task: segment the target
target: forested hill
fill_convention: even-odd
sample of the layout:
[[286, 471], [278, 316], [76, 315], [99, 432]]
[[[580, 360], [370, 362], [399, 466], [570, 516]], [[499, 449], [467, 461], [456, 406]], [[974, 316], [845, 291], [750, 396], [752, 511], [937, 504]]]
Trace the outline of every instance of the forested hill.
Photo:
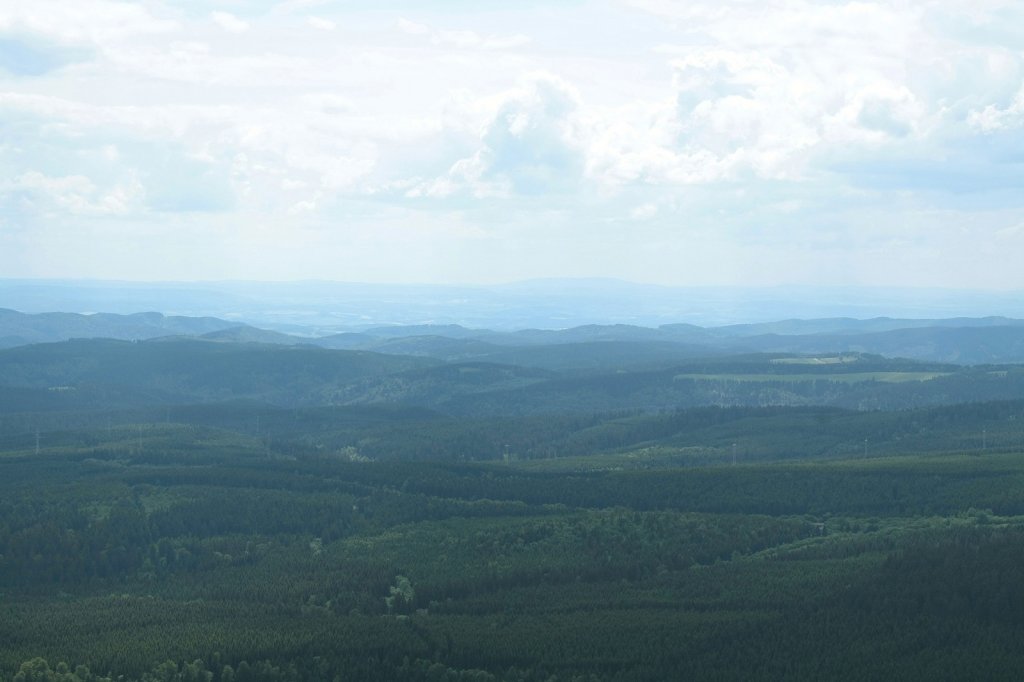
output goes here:
[[100, 386], [115, 395], [121, 390], [135, 393], [142, 400], [141, 390], [158, 402], [210, 402], [244, 399], [265, 401], [281, 405], [302, 404], [330, 404], [338, 386], [369, 376], [383, 378], [393, 373], [436, 365], [436, 360], [353, 351], [334, 351], [305, 346], [291, 347], [265, 344], [219, 343], [183, 339], [136, 342], [95, 339], [26, 346], [0, 351], [0, 387], [42, 391], [74, 402], [77, 391], [93, 391]]
[[[709, 357], [685, 353], [660, 355], [631, 352], [630, 344], [604, 343], [557, 345], [503, 351], [504, 362], [468, 361], [444, 362], [435, 358], [289, 345], [207, 341], [181, 338], [163, 338], [137, 342], [96, 339], [24, 346], [0, 351], [0, 404], [7, 410], [50, 411], [110, 406], [206, 404], [233, 401], [253, 401], [281, 407], [324, 405], [405, 405], [461, 416], [509, 416], [558, 413], [588, 414], [622, 410], [657, 411], [704, 406], [833, 406], [856, 409], [899, 409], [968, 402], [1015, 399], [1024, 395], [1024, 367], [1015, 365], [971, 367], [893, 359], [854, 353], [834, 355], [751, 354]], [[538, 367], [531, 359], [545, 358], [549, 367]]]

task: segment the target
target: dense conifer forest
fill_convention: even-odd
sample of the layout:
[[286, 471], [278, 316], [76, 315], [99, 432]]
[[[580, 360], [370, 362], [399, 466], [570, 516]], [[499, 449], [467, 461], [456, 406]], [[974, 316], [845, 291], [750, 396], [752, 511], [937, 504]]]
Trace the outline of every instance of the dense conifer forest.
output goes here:
[[0, 676], [4, 682], [320, 680], [537, 680], [1020, 679], [1024, 669], [1024, 376], [1015, 365], [960, 366], [868, 356], [734, 355], [672, 363], [559, 369], [314, 348], [191, 340], [120, 341], [92, 340], [23, 346], [0, 352]]

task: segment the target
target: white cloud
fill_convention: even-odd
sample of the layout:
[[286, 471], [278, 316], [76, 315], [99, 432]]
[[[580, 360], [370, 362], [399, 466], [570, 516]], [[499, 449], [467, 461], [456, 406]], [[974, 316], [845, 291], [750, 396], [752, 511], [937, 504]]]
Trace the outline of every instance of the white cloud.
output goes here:
[[768, 3], [677, 3], [658, 0], [636, 0], [629, 4], [669, 20], [688, 37], [687, 43], [656, 45], [654, 52], [671, 60], [674, 73], [670, 99], [620, 107], [617, 118], [598, 137], [590, 158], [594, 174], [611, 183], [635, 181], [682, 184], [737, 180], [750, 174], [763, 179], [801, 181], [832, 169], [838, 157], [911, 152], [930, 158], [950, 153], [944, 146], [970, 132], [963, 127], [968, 110], [974, 129], [993, 130], [1015, 126], [1021, 118], [1020, 98], [1007, 105], [974, 106], [1004, 89], [1008, 78], [1020, 80], [1024, 53], [1010, 54], [1003, 47], [960, 43], [956, 36], [936, 31], [941, 19], [966, 9], [949, 3], [816, 3], [797, 0], [774, 0]]
[[289, 208], [288, 213], [293, 214], [310, 213], [316, 210], [317, 206], [316, 201], [308, 200], [304, 200], [295, 203]]
[[659, 209], [656, 203], [646, 203], [632, 209], [629, 214], [630, 218], [637, 221], [644, 221], [652, 219], [658, 214]]
[[[119, 72], [147, 79], [162, 79], [211, 87], [232, 88], [248, 87], [268, 90], [273, 87], [283, 87], [322, 80], [318, 74], [316, 62], [302, 57], [272, 52], [238, 55], [217, 53], [208, 43], [192, 40], [182, 40], [159, 46], [139, 44], [108, 51], [107, 59]], [[210, 100], [215, 102], [221, 99], [209, 93], [202, 93]]]
[[1024, 222], [998, 229], [994, 233], [997, 238], [1001, 240], [1012, 240], [1017, 241], [1024, 237]]
[[[517, 276], [479, 244], [524, 257], [546, 245], [580, 253], [579, 273], [683, 276], [668, 256], [704, 278], [716, 276], [703, 261], [734, 248], [752, 263], [774, 259], [764, 272], [822, 277], [841, 261], [840, 247], [857, 254], [884, 245], [907, 261], [910, 247], [971, 249], [954, 230], [956, 219], [996, 230], [1020, 224], [1024, 146], [1024, 6], [1014, 2], [943, 0], [865, 2], [650, 0], [477, 7], [471, 12], [436, 3], [418, 3], [408, 19], [368, 5], [304, 0], [250, 3], [87, 0], [0, 3], [0, 34], [39, 48], [40, 62], [0, 72], [0, 213], [24, 230], [96, 229], [105, 220], [116, 226], [195, 221], [194, 240], [243, 239], [280, 246], [296, 224], [325, 234], [355, 226], [364, 259], [392, 247], [376, 234], [414, 235], [425, 249], [434, 234], [463, 257], [449, 260], [455, 278]], [[798, 266], [793, 255], [835, 248], [823, 266]], [[632, 265], [618, 271], [607, 244]], [[75, 59], [57, 59], [49, 49], [75, 51]], [[941, 208], [943, 228], [926, 230]], [[0, 253], [1, 267], [17, 257]]]
[[404, 18], [399, 18], [396, 23], [399, 30], [409, 35], [420, 35], [424, 36], [431, 35], [432, 30], [429, 26], [408, 20]]
[[310, 16], [306, 18], [306, 23], [313, 28], [324, 31], [332, 31], [336, 29], [337, 25], [334, 21], [316, 16]]
[[411, 36], [429, 37], [430, 42], [436, 46], [460, 49], [502, 50], [522, 47], [530, 43], [531, 39], [527, 36], [522, 34], [490, 34], [484, 35], [472, 30], [438, 30], [427, 25], [408, 20], [404, 18], [399, 18], [396, 25], [401, 32]]
[[478, 147], [472, 155], [455, 161], [446, 175], [408, 190], [409, 197], [427, 196], [442, 197], [465, 191], [477, 197], [544, 194], [572, 190], [584, 176], [585, 154], [578, 116], [580, 104], [579, 94], [562, 80], [547, 73], [530, 76], [522, 86], [491, 99], [497, 106], [479, 133]]
[[16, 178], [5, 190], [9, 191], [24, 192], [30, 196], [42, 200], [46, 211], [51, 206], [74, 215], [99, 216], [118, 216], [125, 215], [139, 207], [143, 193], [142, 186], [135, 177], [124, 184], [118, 184], [103, 192], [89, 178], [79, 175], [52, 177], [36, 171], [30, 171]]
[[1001, 108], [994, 104], [990, 104], [980, 111], [976, 110], [970, 112], [968, 120], [971, 126], [985, 133], [1016, 128], [1024, 126], [1024, 84], [1021, 89], [1008, 106]]
[[140, 3], [119, 2], [112, 0], [33, 0], [29, 2], [13, 2], [0, 5], [0, 29], [12, 31], [25, 30], [72, 44], [87, 42], [102, 44], [134, 37], [172, 32], [181, 26], [175, 20], [156, 16]]
[[461, 31], [440, 31], [435, 33], [433, 39], [434, 44], [464, 49], [473, 49], [471, 48], [500, 50], [525, 46], [530, 43], [530, 37], [521, 34], [507, 35], [493, 35], [483, 36], [473, 31], [463, 30]]
[[213, 21], [224, 30], [230, 33], [243, 33], [249, 30], [250, 26], [249, 22], [243, 20], [230, 13], [222, 11], [213, 11], [210, 16]]

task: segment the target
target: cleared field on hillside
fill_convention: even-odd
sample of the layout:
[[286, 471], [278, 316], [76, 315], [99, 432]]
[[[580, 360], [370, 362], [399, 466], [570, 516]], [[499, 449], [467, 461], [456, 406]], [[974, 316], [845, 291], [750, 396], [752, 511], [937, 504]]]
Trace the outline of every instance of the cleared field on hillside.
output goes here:
[[782, 381], [789, 382], [828, 381], [847, 383], [857, 383], [871, 381], [891, 383], [898, 383], [918, 381], [926, 381], [950, 375], [943, 372], [864, 372], [860, 373], [839, 373], [825, 374], [819, 373], [785, 374], [758, 373], [754, 374], [712, 374], [690, 373], [678, 374], [672, 377], [676, 380], [686, 380], [757, 382]]

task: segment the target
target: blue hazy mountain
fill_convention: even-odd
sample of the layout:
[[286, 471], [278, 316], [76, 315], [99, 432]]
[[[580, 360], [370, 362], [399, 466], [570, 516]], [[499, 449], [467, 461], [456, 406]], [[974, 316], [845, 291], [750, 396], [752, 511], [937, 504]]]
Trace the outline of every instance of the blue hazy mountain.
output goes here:
[[87, 315], [63, 312], [52, 312], [29, 314], [7, 309], [0, 309], [0, 348], [17, 346], [35, 343], [61, 341], [73, 338], [110, 338], [126, 340], [140, 340], [172, 335], [196, 336], [223, 332], [238, 325], [235, 323], [209, 317], [166, 316], [156, 312], [139, 312], [125, 315], [102, 313]]

